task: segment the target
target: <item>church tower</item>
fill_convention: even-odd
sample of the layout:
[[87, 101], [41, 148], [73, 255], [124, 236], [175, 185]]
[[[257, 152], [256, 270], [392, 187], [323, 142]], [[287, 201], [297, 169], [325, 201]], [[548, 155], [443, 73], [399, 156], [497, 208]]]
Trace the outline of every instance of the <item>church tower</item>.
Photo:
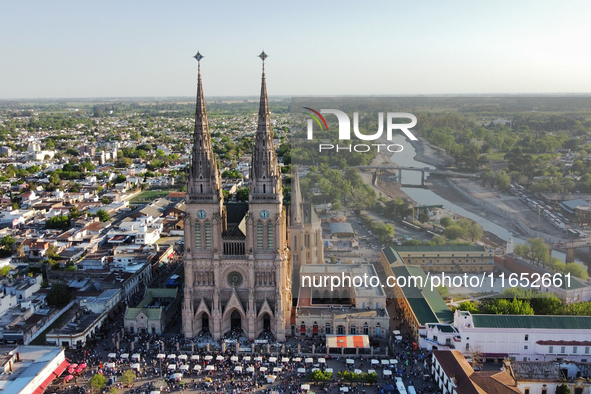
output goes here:
[[[220, 340], [226, 335], [243, 335], [252, 340], [257, 338], [264, 332], [268, 332], [280, 341], [285, 340], [290, 325], [291, 307], [291, 271], [286, 242], [286, 218], [283, 202], [281, 176], [274, 147], [264, 70], [264, 61], [268, 55], [263, 52], [260, 56], [263, 61], [263, 73], [256, 141], [250, 170], [249, 203], [223, 201], [220, 172], [213, 149], [208, 126], [199, 65], [193, 153], [187, 188], [185, 226], [185, 285], [182, 318], [185, 337], [194, 337], [203, 332], [209, 332], [214, 340]], [[203, 56], [198, 53], [195, 57], [199, 63]]]
[[250, 171], [249, 204], [249, 210], [252, 220], [250, 233], [254, 235], [251, 239], [250, 249], [254, 251], [255, 260], [267, 260], [275, 273], [273, 280], [276, 289], [275, 304], [275, 325], [278, 331], [287, 330], [290, 326], [291, 307], [292, 303], [291, 294], [291, 264], [288, 257], [286, 239], [286, 215], [283, 203], [281, 172], [278, 164], [273, 141], [273, 134], [267, 94], [264, 63], [267, 56], [263, 51], [260, 56], [263, 62], [261, 89], [256, 139]]
[[186, 196], [185, 235], [185, 286], [183, 310], [183, 317], [185, 336], [192, 337], [194, 331], [203, 329], [203, 323], [212, 324], [209, 320], [210, 314], [219, 313], [219, 305], [205, 304], [208, 314], [207, 319], [204, 318], [193, 322], [193, 315], [196, 307], [203, 309], [202, 300], [195, 300], [193, 294], [194, 287], [205, 288], [211, 288], [215, 281], [215, 268], [212, 261], [216, 250], [220, 248], [221, 241], [223, 206], [221, 179], [211, 140], [203, 91], [200, 62], [203, 57], [199, 52], [195, 56], [198, 62], [198, 77], [195, 122], [191, 165], [189, 170]]

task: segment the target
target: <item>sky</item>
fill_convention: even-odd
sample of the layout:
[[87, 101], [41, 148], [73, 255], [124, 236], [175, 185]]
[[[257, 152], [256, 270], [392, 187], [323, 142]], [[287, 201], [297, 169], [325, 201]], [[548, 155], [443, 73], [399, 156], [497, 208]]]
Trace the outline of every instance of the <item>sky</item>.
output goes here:
[[591, 93], [591, 53], [589, 49], [591, 2], [587, 1], [365, 1], [149, 1], [68, 1], [25, 0], [6, 2], [2, 6], [0, 29], [0, 99], [41, 98], [143, 97], [195, 96], [197, 63], [192, 57], [198, 50], [205, 56], [201, 63], [205, 96], [257, 96], [260, 88], [261, 62], [257, 57], [263, 49], [269, 56], [266, 63], [268, 95], [372, 95], [566, 93]]

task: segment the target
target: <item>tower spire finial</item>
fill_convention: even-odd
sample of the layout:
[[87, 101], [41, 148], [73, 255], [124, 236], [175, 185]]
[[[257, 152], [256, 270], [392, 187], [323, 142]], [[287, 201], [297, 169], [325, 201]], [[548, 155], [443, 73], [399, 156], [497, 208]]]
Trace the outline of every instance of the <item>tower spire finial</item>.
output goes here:
[[200, 61], [204, 56], [200, 54], [199, 50], [196, 55], [194, 57], [198, 62], [198, 70], [200, 74]]
[[263, 73], [264, 75], [265, 67], [265, 61], [268, 56], [263, 50], [259, 56], [257, 57], [261, 58], [262, 62], [262, 65]]
[[214, 154], [209, 129], [200, 68], [200, 61], [204, 56], [198, 52], [194, 57], [198, 62], [198, 76], [196, 102], [195, 123], [192, 159], [191, 169], [189, 175], [188, 193], [193, 194], [210, 195], [210, 201], [219, 201], [221, 198], [221, 180], [218, 171], [216, 158]]
[[266, 82], [264, 64], [268, 56], [264, 51], [258, 56], [263, 62], [260, 102], [258, 118], [258, 125], [256, 135], [256, 140], [252, 159], [250, 189], [254, 199], [261, 195], [279, 195], [281, 190], [281, 175], [278, 169], [276, 155], [273, 143], [273, 135], [266, 86]]

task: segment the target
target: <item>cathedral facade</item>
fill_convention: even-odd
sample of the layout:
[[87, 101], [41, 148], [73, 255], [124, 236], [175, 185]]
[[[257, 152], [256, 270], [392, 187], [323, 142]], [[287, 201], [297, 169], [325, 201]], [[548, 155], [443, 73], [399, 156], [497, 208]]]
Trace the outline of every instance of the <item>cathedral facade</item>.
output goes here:
[[[283, 202], [281, 173], [275, 153], [263, 62], [263, 69], [256, 139], [249, 176], [249, 203], [225, 202], [223, 198], [221, 178], [209, 131], [200, 69], [199, 65], [193, 151], [187, 186], [185, 226], [185, 254], [184, 258], [185, 284], [182, 314], [184, 337], [194, 337], [203, 332], [209, 332], [214, 340], [220, 340], [229, 332], [241, 332], [252, 341], [264, 332], [270, 332], [278, 341], [283, 341], [291, 330], [292, 295], [291, 290], [292, 271], [287, 242], [287, 227], [286, 212]], [[197, 61], [201, 61], [201, 54], [196, 54]], [[264, 62], [266, 54], [260, 55]]]

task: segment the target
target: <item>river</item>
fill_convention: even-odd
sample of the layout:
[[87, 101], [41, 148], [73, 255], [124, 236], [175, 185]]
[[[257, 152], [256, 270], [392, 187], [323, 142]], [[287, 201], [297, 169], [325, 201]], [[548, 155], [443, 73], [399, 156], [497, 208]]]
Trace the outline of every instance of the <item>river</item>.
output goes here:
[[[514, 244], [523, 243], [527, 241], [516, 236], [510, 231], [500, 225], [493, 222], [488, 219], [452, 203], [428, 189], [407, 187], [404, 187], [400, 189], [420, 205], [443, 205], [444, 208], [454, 213], [470, 219], [476, 222], [482, 226], [484, 230], [494, 234], [503, 240], [508, 241], [513, 238]], [[404, 148], [402, 152], [393, 154], [390, 159], [391, 162], [401, 166], [410, 167], [423, 168], [427, 167], [434, 168], [434, 167], [424, 163], [415, 160], [416, 150], [408, 140], [402, 135], [393, 135], [392, 144], [401, 144]], [[417, 171], [403, 171], [402, 178], [403, 184], [421, 185], [421, 173]], [[552, 251], [552, 255], [564, 261], [566, 257], [564, 252]], [[578, 258], [577, 262], [584, 265]]]

